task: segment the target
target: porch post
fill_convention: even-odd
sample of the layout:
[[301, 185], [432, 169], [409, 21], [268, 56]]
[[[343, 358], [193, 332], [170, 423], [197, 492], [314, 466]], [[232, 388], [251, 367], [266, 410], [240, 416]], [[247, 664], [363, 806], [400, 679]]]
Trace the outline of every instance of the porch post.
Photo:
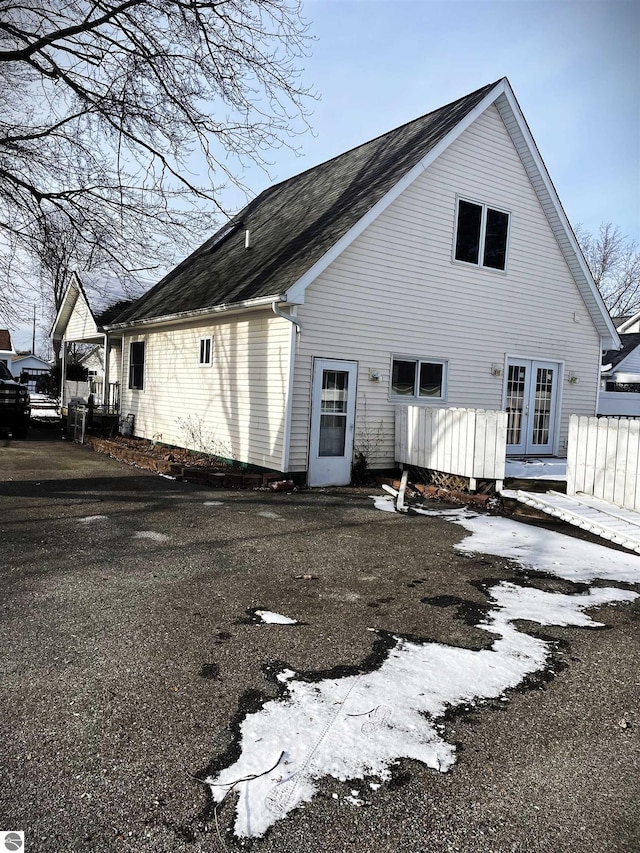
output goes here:
[[110, 356], [109, 349], [110, 346], [108, 333], [104, 333], [104, 371], [103, 382], [102, 405], [105, 413], [108, 413], [109, 403], [109, 354]]

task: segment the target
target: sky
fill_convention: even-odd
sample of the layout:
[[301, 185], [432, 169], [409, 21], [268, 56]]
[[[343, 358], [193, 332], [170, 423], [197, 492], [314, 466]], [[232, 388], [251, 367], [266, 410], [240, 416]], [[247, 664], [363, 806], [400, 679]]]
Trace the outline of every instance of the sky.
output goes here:
[[[302, 5], [314, 40], [303, 63], [302, 81], [319, 93], [310, 118], [312, 130], [297, 138], [298, 156], [284, 148], [273, 152], [268, 173], [255, 166], [242, 176], [253, 194], [445, 104], [503, 76], [508, 76], [572, 226], [581, 223], [591, 232], [609, 220], [630, 238], [640, 241], [640, 3], [630, 0], [443, 0], [308, 0]], [[12, 333], [16, 349], [31, 348], [31, 328], [28, 324]], [[221, 200], [228, 209], [238, 208], [245, 200], [231, 189]]]

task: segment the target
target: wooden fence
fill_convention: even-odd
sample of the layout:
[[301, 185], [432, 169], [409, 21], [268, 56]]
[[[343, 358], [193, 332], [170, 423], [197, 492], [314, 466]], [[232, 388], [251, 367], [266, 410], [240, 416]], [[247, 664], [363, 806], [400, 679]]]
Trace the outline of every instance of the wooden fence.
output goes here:
[[640, 421], [616, 418], [582, 417], [571, 415], [569, 429], [567, 463], [567, 494], [584, 493], [632, 510], [640, 510]]
[[470, 479], [470, 489], [474, 490], [478, 479], [497, 480], [497, 487], [501, 488], [505, 473], [507, 421], [507, 413], [503, 411], [458, 408], [440, 409], [415, 406], [403, 406], [396, 409], [395, 433], [395, 458], [399, 463], [465, 477]]

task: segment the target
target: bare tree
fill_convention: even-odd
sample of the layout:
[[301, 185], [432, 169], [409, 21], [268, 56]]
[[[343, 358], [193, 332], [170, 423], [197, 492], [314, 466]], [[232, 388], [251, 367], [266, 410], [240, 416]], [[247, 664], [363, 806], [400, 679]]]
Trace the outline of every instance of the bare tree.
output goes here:
[[575, 229], [576, 237], [597, 285], [612, 316], [622, 316], [640, 311], [640, 251], [637, 243], [624, 236], [619, 228], [608, 222], [600, 225], [597, 234], [592, 234], [580, 224]]
[[[0, 314], [8, 315], [30, 272], [29, 258], [51, 270], [50, 251], [55, 249], [55, 233], [65, 234], [71, 242], [64, 251], [80, 265], [97, 261], [128, 273], [142, 269], [163, 268], [212, 225], [212, 212], [225, 213], [218, 201], [218, 189], [229, 182], [242, 186], [242, 170], [249, 161], [265, 164], [271, 149], [292, 143], [293, 135], [306, 129], [306, 90], [299, 82], [298, 60], [303, 56], [308, 35], [298, 0], [0, 0], [0, 239], [3, 251]], [[59, 292], [54, 273], [53, 290]]]

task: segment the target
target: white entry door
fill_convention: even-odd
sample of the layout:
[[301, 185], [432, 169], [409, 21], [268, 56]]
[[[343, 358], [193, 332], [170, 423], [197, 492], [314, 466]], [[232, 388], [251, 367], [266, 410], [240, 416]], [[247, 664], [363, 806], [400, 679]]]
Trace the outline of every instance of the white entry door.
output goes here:
[[314, 362], [308, 479], [311, 486], [348, 485], [351, 479], [356, 393], [357, 363], [317, 358]]
[[507, 455], [548, 455], [553, 453], [557, 410], [559, 363], [522, 359], [509, 359], [507, 366], [505, 406], [508, 414], [507, 435]]

